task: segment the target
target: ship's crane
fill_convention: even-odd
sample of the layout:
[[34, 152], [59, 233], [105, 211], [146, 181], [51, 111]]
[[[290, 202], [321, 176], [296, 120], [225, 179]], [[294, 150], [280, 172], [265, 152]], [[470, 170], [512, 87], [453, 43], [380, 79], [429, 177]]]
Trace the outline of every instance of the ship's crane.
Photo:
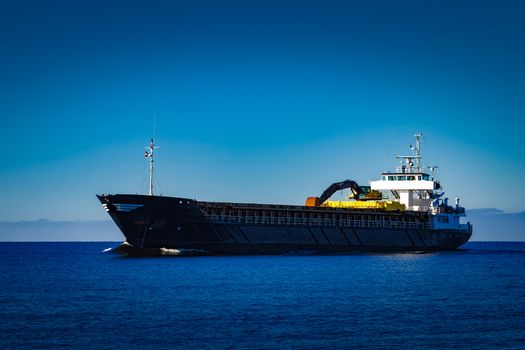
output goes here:
[[361, 186], [356, 182], [352, 180], [344, 180], [346, 181], [337, 182], [332, 184], [322, 193], [320, 197], [308, 197], [306, 201], [306, 206], [320, 206], [330, 198], [337, 191], [350, 188], [351, 192], [351, 196], [349, 198], [357, 200], [378, 200], [382, 198], [381, 192], [375, 191], [371, 191], [369, 186]]
[[363, 192], [359, 185], [355, 181], [351, 180], [345, 180], [345, 181], [334, 183], [329, 186], [321, 195], [319, 199], [320, 204], [324, 203], [328, 199], [337, 191], [349, 188], [351, 190], [353, 199], [357, 199], [362, 192]]

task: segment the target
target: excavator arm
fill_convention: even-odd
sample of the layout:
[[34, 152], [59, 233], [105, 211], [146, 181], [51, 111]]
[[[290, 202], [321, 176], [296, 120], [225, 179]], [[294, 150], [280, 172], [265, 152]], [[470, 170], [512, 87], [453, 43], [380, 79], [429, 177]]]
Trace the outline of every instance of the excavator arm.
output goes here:
[[371, 191], [369, 186], [359, 186], [358, 183], [352, 180], [347, 180], [331, 184], [319, 197], [308, 197], [306, 201], [306, 206], [320, 206], [324, 203], [337, 191], [349, 188], [353, 194], [349, 198], [357, 200], [380, 200], [382, 197], [381, 193], [377, 191]]
[[355, 181], [351, 180], [345, 180], [345, 181], [334, 183], [329, 186], [321, 195], [320, 197], [308, 197], [305, 204], [307, 206], [319, 206], [331, 197], [337, 191], [349, 188], [351, 189], [353, 199], [358, 199], [360, 194], [364, 193], [361, 188]]
[[324, 203], [327, 200], [337, 191], [349, 188], [352, 192], [352, 199], [358, 199], [360, 194], [364, 193], [363, 192], [360, 187], [355, 181], [351, 180], [345, 180], [345, 181], [334, 183], [329, 186], [321, 195], [319, 199], [320, 204]]

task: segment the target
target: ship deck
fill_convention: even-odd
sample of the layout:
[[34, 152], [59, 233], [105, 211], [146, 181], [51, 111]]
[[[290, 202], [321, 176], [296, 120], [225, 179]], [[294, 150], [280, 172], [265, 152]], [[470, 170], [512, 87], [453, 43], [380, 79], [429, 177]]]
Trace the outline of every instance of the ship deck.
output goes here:
[[388, 211], [377, 209], [366, 209], [319, 207], [312, 207], [293, 205], [265, 204], [218, 202], [208, 202], [202, 201], [197, 203], [200, 209], [208, 219], [214, 222], [221, 222], [251, 224], [301, 225], [320, 226], [372, 227], [379, 228], [379, 227], [422, 229], [430, 228], [428, 213], [412, 211]]

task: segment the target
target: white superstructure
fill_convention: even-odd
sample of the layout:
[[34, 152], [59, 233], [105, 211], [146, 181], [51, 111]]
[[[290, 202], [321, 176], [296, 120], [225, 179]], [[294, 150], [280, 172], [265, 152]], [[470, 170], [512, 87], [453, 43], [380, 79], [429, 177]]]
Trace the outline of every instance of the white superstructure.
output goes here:
[[[455, 229], [462, 229], [464, 225], [460, 225], [460, 217], [465, 216], [465, 209], [459, 206], [459, 198], [456, 198], [455, 208], [448, 204], [448, 198], [440, 199], [444, 194], [440, 182], [431, 175], [424, 171], [421, 162], [420, 143], [423, 135], [419, 133], [415, 135], [417, 145], [409, 147], [414, 151], [414, 155], [402, 156], [396, 157], [401, 160], [401, 165], [396, 168], [396, 171], [391, 172], [389, 171], [382, 173], [380, 180], [374, 181], [370, 181], [371, 190], [382, 191], [384, 195], [393, 196], [395, 200], [399, 202], [405, 206], [406, 210], [428, 212], [430, 215], [430, 220], [434, 228]], [[433, 171], [436, 167], [434, 166], [429, 168]]]

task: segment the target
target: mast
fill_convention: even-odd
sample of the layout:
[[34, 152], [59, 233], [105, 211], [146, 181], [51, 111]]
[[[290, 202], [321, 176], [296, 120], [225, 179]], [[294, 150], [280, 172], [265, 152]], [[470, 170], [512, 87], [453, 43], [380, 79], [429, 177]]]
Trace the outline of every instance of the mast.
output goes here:
[[420, 141], [423, 135], [421, 133], [417, 133], [414, 135], [416, 139], [415, 154], [416, 160], [415, 158], [416, 164], [416, 171], [420, 172], [422, 171], [420, 163], [421, 156], [420, 149]]
[[153, 179], [154, 173], [154, 150], [160, 148], [155, 146], [154, 138], [150, 139], [150, 143], [149, 147], [146, 147], [145, 156], [147, 158], [149, 158], [149, 190], [148, 194], [151, 196], [155, 195], [154, 194], [154, 183]]
[[[145, 154], [144, 154], [146, 158], [149, 158], [149, 189], [148, 194], [151, 196], [155, 195], [154, 194], [154, 179], [153, 181], [154, 173], [154, 150], [160, 148], [155, 146], [155, 140], [156, 118], [156, 112], [154, 112], [153, 115], [153, 135], [150, 141], [150, 145], [144, 148], [146, 148]], [[148, 151], [149, 148], [149, 153]]]
[[[398, 167], [398, 171], [403, 173], [416, 172], [422, 172], [421, 161], [421, 155], [420, 146], [422, 137], [422, 133], [417, 133], [413, 136], [416, 138], [416, 145], [414, 146], [410, 145], [410, 149], [414, 151], [415, 155], [405, 156], [397, 156], [398, 159], [401, 159], [402, 166]], [[415, 163], [412, 161], [415, 160]]]

